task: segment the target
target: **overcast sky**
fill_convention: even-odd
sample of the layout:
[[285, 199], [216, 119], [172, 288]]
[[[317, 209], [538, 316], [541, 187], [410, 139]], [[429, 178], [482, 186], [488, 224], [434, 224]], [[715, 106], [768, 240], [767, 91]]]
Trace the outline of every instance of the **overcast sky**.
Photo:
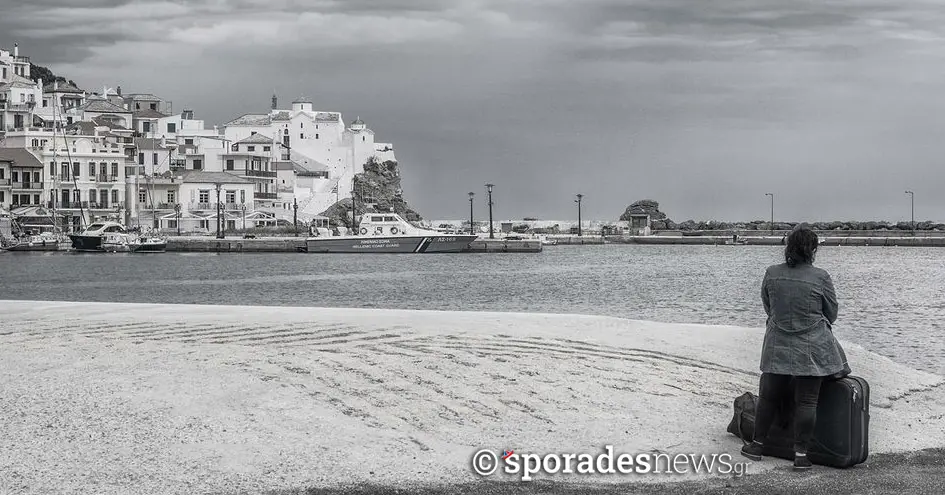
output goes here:
[[494, 182], [497, 218], [569, 218], [575, 216], [574, 193], [585, 193], [584, 218], [614, 219], [634, 200], [652, 197], [672, 219], [764, 220], [770, 214], [766, 191], [775, 193], [775, 217], [786, 220], [855, 219], [909, 220], [909, 189], [915, 191], [916, 216], [945, 222], [945, 11], [939, 1], [629, 0], [202, 0], [198, 1], [104, 0], [0, 0], [0, 46], [10, 49], [17, 40], [24, 55], [91, 90], [121, 85], [125, 92], [152, 92], [173, 101], [175, 109], [192, 108], [212, 126], [247, 112], [267, 112], [273, 90], [284, 107], [301, 94], [312, 98], [319, 109], [343, 112], [346, 122], [360, 115], [380, 140], [393, 142], [401, 165], [406, 199], [427, 218], [462, 218], [468, 215], [467, 191], [476, 191], [477, 217], [486, 216], [484, 182]]

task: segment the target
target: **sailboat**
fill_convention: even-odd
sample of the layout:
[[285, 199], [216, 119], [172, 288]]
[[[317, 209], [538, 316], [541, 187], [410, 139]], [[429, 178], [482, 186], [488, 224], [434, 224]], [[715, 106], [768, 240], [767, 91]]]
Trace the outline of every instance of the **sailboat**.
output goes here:
[[[51, 220], [53, 231], [36, 234], [19, 235], [10, 246], [5, 247], [9, 251], [63, 251], [69, 249], [71, 242], [61, 230], [58, 222], [59, 216], [56, 207], [56, 200], [51, 201]], [[55, 112], [57, 105], [54, 100], [53, 105], [53, 162], [58, 164], [57, 154], [56, 135], [57, 124], [55, 116]], [[11, 222], [21, 233], [25, 230], [11, 210]], [[58, 191], [59, 183], [58, 176], [54, 176], [54, 188]], [[45, 213], [44, 209], [40, 207], [34, 211], [38, 214]]]

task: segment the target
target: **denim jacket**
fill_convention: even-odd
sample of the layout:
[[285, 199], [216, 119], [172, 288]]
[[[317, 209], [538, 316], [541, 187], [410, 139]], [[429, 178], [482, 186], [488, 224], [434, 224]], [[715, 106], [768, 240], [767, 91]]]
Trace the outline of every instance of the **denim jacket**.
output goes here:
[[762, 372], [799, 376], [828, 376], [843, 371], [846, 365], [846, 356], [832, 332], [832, 325], [838, 317], [838, 304], [831, 278], [825, 270], [808, 264], [801, 264], [791, 267], [786, 264], [772, 265], [766, 270], [761, 291], [762, 302], [768, 316], [760, 366]]

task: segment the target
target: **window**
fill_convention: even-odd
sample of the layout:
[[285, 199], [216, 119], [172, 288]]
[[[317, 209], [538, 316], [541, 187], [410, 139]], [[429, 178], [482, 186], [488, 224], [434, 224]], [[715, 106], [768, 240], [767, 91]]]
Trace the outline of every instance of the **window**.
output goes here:
[[157, 110], [157, 104], [155, 103], [151, 103], [150, 105], [150, 109], [153, 110]]
[[172, 204], [176, 202], [176, 195], [175, 191], [167, 191], [167, 202]]
[[264, 146], [263, 149], [263, 151], [267, 151], [265, 152], [271, 151], [271, 147], [269, 146]]
[[40, 203], [40, 195], [38, 194], [34, 194], [33, 197], [33, 204], [35, 205], [39, 205]]
[[48, 100], [44, 99], [42, 103], [42, 107], [46, 108], [47, 106], [48, 108]]
[[138, 110], [140, 109], [140, 103], [135, 103], [135, 109]]
[[227, 159], [226, 162], [226, 170], [232, 171], [233, 169], [234, 171], [234, 160], [232, 159]]
[[90, 189], [89, 192], [89, 199], [90, 203], [94, 203], [96, 202], [97, 194], [97, 190], [95, 189]]
[[240, 191], [240, 201], [241, 203], [245, 203], [245, 191], [246, 190], [242, 189]]
[[249, 152], [255, 151], [255, 146], [249, 145], [247, 147], [247, 151], [251, 151]]
[[138, 164], [140, 165], [144, 165], [144, 154], [143, 152], [139, 152], [138, 157]]
[[38, 183], [42, 180], [41, 179], [40, 172], [36, 171], [38, 172], [33, 172], [33, 182]]
[[111, 193], [111, 200], [114, 205], [117, 205], [119, 202], [119, 191], [117, 190], [112, 190]]
[[362, 136], [362, 140], [364, 143], [365, 139], [365, 136]]
[[118, 163], [112, 163], [111, 166], [111, 175], [117, 179], [119, 175], [119, 167]]
[[5, 200], [4, 192], [2, 191], [0, 191], [0, 203], [3, 203]]
[[146, 133], [150, 132], [151, 128], [150, 127], [150, 123], [149, 121], [145, 121], [143, 122], [142, 123], [142, 131]]
[[315, 139], [319, 139], [319, 135], [317, 132], [315, 135]]
[[176, 123], [170, 122], [172, 123], [167, 123], [167, 132], [170, 133], [176, 133]]
[[235, 203], [236, 201], [236, 191], [234, 190], [227, 190], [225, 193], [225, 202], [228, 203]]
[[209, 203], [210, 201], [210, 191], [208, 190], [200, 190], [199, 193], [199, 202], [202, 203]]
[[153, 153], [152, 156], [153, 156], [152, 163], [154, 165], [158, 165], [158, 155], [157, 153]]
[[17, 171], [12, 171], [12, 182], [19, 182], [19, 172]]
[[300, 139], [304, 139], [304, 134], [301, 134], [300, 132]]
[[72, 174], [74, 179], [79, 179], [81, 174], [80, 173], [80, 164], [77, 162], [73, 162]]
[[147, 194], [146, 190], [142, 189], [139, 189], [138, 200], [139, 203], [146, 203], [147, 201]]
[[82, 201], [81, 200], [81, 191], [77, 189], [73, 190], [73, 201], [78, 202]]
[[192, 145], [194, 144], [194, 140], [189, 138], [187, 139], [185, 139], [185, 145]]
[[5, 177], [5, 170], [1, 168], [0, 169], [0, 180], [4, 179]]
[[193, 162], [193, 169], [196, 170], [201, 170], [202, 168], [202, 160], [198, 159], [194, 159]]
[[54, 162], [50, 162], [50, 169], [49, 167], [50, 172], [50, 176], [51, 178], [56, 176], [56, 163]]
[[231, 151], [236, 152], [238, 151], [238, 146], [237, 144], [233, 144], [231, 147]]
[[61, 163], [60, 166], [61, 173], [62, 179], [67, 180], [69, 179], [69, 164], [67, 163]]
[[90, 162], [88, 168], [88, 174], [89, 180], [95, 180], [95, 163]]

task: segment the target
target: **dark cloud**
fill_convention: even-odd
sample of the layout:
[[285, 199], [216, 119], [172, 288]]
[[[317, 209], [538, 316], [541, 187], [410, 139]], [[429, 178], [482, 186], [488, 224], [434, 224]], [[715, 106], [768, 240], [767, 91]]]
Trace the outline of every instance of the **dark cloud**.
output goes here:
[[498, 216], [572, 217], [574, 193], [584, 193], [586, 215], [612, 219], [631, 201], [645, 197], [657, 198], [674, 218], [764, 219], [768, 206], [764, 191], [777, 193], [777, 215], [809, 220], [825, 218], [901, 218], [908, 213], [901, 191], [915, 189], [917, 215], [943, 219], [945, 200], [933, 191], [945, 178], [938, 163], [945, 110], [938, 93], [945, 83], [945, 13], [933, 2], [827, 0], [800, 4], [773, 0], [698, 2], [683, 0], [392, 0], [286, 0], [86, 2], [39, 0], [0, 7], [0, 47], [19, 40], [23, 53], [88, 87], [123, 85], [126, 90], [155, 92], [193, 109], [212, 126], [247, 112], [266, 110], [273, 90], [285, 104], [303, 93], [323, 108], [361, 116], [383, 141], [393, 141], [404, 170], [404, 191], [427, 217], [465, 217], [466, 191], [480, 191], [487, 180], [495, 183]]

